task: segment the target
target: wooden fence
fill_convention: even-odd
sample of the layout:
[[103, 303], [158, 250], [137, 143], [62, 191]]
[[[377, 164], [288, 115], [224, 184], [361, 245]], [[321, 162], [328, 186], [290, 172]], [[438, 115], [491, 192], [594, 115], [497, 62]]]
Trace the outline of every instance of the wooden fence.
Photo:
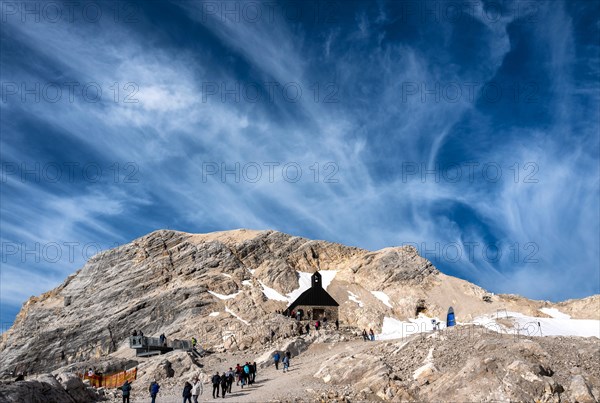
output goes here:
[[99, 387], [110, 388], [116, 388], [121, 387], [127, 379], [131, 383], [136, 379], [137, 375], [137, 367], [128, 370], [117, 373], [111, 374], [95, 374], [90, 376], [86, 373], [79, 376], [84, 380], [89, 380], [91, 385], [97, 388]]

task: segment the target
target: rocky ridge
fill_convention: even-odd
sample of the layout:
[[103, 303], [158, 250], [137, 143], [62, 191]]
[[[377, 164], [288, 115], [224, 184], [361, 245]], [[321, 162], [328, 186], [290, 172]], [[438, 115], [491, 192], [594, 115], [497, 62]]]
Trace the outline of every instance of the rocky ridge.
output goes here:
[[[197, 337], [203, 346], [219, 353], [238, 351], [258, 357], [271, 352], [270, 331], [275, 329], [278, 343], [288, 339], [294, 321], [272, 313], [288, 306], [285, 296], [298, 290], [302, 282], [300, 274], [320, 270], [333, 274], [326, 290], [340, 303], [340, 320], [347, 330], [369, 328], [380, 331], [384, 317], [402, 319], [415, 318], [417, 306], [430, 317], [444, 317], [448, 306], [454, 306], [459, 321], [468, 322], [480, 315], [503, 309], [541, 317], [540, 308], [557, 308], [575, 318], [600, 319], [599, 296], [555, 304], [545, 301], [533, 301], [516, 295], [494, 295], [473, 284], [441, 273], [411, 246], [388, 248], [375, 252], [323, 241], [316, 241], [272, 231], [237, 230], [206, 234], [192, 234], [163, 230], [154, 232], [117, 248], [96, 255], [58, 287], [26, 302], [11, 329], [2, 335], [0, 371], [5, 374], [14, 371], [27, 371], [31, 373], [77, 371], [91, 364], [105, 368], [105, 372], [139, 364], [142, 378], [152, 376], [170, 378], [162, 375], [172, 370], [181, 375], [196, 371], [199, 366], [183, 356], [176, 358], [174, 368], [153, 360], [137, 362], [128, 348], [126, 340], [133, 329], [143, 330], [146, 335], [166, 334], [169, 339]], [[400, 346], [392, 342], [388, 350], [363, 352], [360, 360], [370, 364], [375, 356], [381, 360], [374, 365], [373, 374], [388, 372], [387, 383], [371, 382], [383, 400], [403, 396], [434, 399], [435, 393], [445, 393], [440, 386], [435, 390], [415, 379], [406, 384], [394, 378], [409, 379], [408, 374], [398, 375], [394, 368], [414, 368], [406, 363], [386, 362]], [[454, 350], [430, 346], [431, 340], [425, 339], [425, 344], [410, 353], [425, 375], [451, 382], [459, 382], [444, 374], [440, 351]], [[341, 374], [337, 364], [350, 358], [339, 357], [314, 371], [322, 381], [329, 375], [333, 379], [349, 379], [359, 374], [362, 379], [370, 379], [368, 373]], [[596, 373], [586, 367], [582, 373], [555, 380], [566, 391], [571, 383], [581, 386], [579, 374], [590, 391], [598, 385]], [[473, 363], [464, 362], [463, 368], [493, 368], [474, 359]], [[496, 366], [504, 371], [525, 366], [513, 361]], [[390, 307], [372, 292], [384, 292], [389, 298]], [[580, 356], [571, 360], [580, 367], [587, 359]], [[436, 343], [450, 343], [443, 337], [434, 339]], [[547, 376], [531, 370], [536, 377]], [[303, 348], [307, 348], [315, 340], [309, 340]], [[596, 338], [591, 345], [598, 347]], [[510, 372], [503, 372], [506, 380]]]

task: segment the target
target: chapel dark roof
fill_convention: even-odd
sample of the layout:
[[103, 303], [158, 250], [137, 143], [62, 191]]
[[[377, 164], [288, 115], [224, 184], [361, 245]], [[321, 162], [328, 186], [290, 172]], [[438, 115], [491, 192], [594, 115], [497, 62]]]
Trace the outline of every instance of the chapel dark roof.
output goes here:
[[303, 305], [316, 306], [339, 306], [339, 304], [328, 294], [326, 290], [322, 288], [320, 273], [316, 272], [312, 275], [311, 280], [312, 286], [301, 294], [288, 308], [290, 312], [297, 306]]

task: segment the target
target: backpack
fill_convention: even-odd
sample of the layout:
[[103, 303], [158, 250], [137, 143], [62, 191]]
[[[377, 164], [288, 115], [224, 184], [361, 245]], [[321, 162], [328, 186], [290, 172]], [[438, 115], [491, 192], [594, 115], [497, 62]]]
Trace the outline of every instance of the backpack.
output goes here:
[[250, 370], [248, 365], [245, 365], [243, 369], [246, 374], [249, 374], [250, 372]]

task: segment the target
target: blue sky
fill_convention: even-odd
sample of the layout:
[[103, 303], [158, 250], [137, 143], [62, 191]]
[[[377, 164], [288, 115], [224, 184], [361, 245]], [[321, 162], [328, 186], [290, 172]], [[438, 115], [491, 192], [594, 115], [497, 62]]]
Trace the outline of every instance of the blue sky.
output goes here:
[[0, 298], [3, 328], [10, 324], [24, 301], [59, 284], [95, 253], [161, 228], [202, 233], [237, 228], [270, 229], [372, 249], [412, 243], [445, 273], [464, 278], [495, 292], [518, 293], [531, 298], [559, 300], [600, 293], [599, 108], [599, 2], [589, 1], [490, 1], [468, 2], [357, 1], [329, 2], [146, 1], [142, 2], [3, 2], [1, 18], [1, 234], [2, 246]]

